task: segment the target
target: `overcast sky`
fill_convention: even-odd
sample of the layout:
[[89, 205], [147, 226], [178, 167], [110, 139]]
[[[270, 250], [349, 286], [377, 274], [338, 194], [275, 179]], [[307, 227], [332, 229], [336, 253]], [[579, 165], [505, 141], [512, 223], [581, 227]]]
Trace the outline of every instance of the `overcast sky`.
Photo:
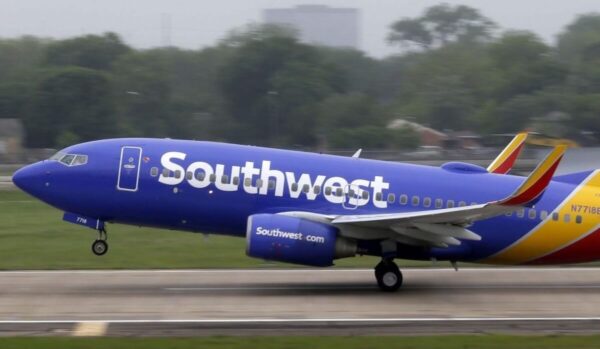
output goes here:
[[[0, 0], [0, 37], [17, 37], [25, 34], [56, 38], [70, 37], [84, 34], [111, 31], [121, 34], [127, 43], [136, 47], [145, 48], [160, 46], [169, 41], [172, 45], [187, 48], [198, 48], [211, 45], [224, 36], [230, 29], [242, 26], [248, 23], [261, 21], [262, 9], [274, 7], [289, 7], [301, 4], [322, 4], [337, 7], [353, 7], [361, 10], [361, 49], [378, 58], [399, 51], [395, 48], [389, 47], [385, 41], [389, 26], [395, 19], [418, 16], [425, 8], [443, 2], [438, 0], [227, 0], [95, 0]], [[522, 29], [534, 31], [550, 44], [558, 33], [579, 14], [590, 12], [600, 12], [600, 0], [470, 0], [454, 1], [446, 0], [451, 4], [465, 4], [479, 9], [505, 29]], [[170, 36], [165, 36], [164, 23], [170, 18]]]

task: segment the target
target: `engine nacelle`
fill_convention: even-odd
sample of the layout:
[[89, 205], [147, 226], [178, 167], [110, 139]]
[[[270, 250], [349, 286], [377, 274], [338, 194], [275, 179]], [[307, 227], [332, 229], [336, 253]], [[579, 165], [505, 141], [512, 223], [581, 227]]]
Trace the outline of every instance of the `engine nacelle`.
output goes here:
[[274, 214], [258, 214], [248, 217], [247, 234], [247, 247], [246, 252], [248, 256], [264, 259], [311, 266], [331, 266], [334, 259], [354, 256], [356, 252], [356, 242], [342, 237], [338, 237], [338, 229], [333, 226], [304, 219]]

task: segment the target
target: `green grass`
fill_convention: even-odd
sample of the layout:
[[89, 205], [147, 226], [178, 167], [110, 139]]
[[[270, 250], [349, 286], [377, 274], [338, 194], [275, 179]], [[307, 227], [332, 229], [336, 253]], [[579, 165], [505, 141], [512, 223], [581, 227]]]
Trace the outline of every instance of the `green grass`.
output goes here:
[[[0, 191], [0, 270], [29, 269], [85, 269], [197, 268], [235, 268], [276, 267], [285, 265], [250, 258], [245, 255], [245, 239], [212, 235], [208, 238], [201, 234], [127, 226], [115, 224], [108, 226], [110, 249], [104, 257], [97, 257], [91, 253], [90, 246], [97, 234], [94, 230], [62, 221], [62, 212], [50, 207], [19, 191]], [[379, 261], [375, 257], [358, 257], [335, 261], [338, 267], [372, 267]], [[400, 265], [429, 265], [429, 263], [407, 262]]]
[[354, 349], [380, 349], [403, 348], [418, 349], [422, 348], [433, 349], [535, 349], [541, 348], [548, 349], [596, 349], [600, 347], [600, 336], [515, 336], [493, 335], [477, 335], [474, 336], [398, 337], [389, 336], [379, 337], [220, 337], [182, 338], [97, 338], [87, 339], [65, 338], [0, 338], [0, 347], [4, 349], [27, 349], [31, 348], [40, 349], [99, 349], [103, 348], [158, 349], [203, 348], [219, 349], [258, 348], [262, 349], [281, 348], [292, 349], [296, 348], [329, 349], [333, 348]]

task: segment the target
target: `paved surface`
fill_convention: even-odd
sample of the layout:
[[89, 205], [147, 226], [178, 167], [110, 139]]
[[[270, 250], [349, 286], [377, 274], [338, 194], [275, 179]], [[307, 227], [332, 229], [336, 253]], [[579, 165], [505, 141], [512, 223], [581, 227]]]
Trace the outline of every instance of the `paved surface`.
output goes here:
[[224, 270], [0, 272], [0, 335], [142, 335], [289, 334], [384, 334], [514, 332], [591, 333], [600, 332], [600, 268], [532, 269], [466, 269], [456, 272], [451, 269], [403, 269], [405, 283], [402, 291], [392, 294], [380, 293], [376, 287], [372, 270]]

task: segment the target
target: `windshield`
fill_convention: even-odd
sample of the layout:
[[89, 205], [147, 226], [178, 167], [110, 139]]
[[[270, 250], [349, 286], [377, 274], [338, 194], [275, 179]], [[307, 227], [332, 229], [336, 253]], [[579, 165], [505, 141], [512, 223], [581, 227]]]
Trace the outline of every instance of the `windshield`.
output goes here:
[[80, 154], [67, 154], [63, 152], [59, 152], [48, 159], [52, 161], [57, 161], [67, 166], [78, 166], [87, 164], [88, 160], [88, 156]]

